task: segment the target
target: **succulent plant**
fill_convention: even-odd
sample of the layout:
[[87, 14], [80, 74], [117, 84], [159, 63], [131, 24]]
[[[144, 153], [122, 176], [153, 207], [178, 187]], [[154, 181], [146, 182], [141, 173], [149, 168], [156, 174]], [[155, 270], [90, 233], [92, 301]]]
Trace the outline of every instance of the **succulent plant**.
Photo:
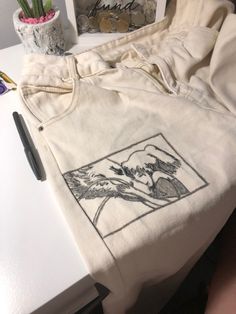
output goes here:
[[46, 0], [44, 4], [43, 0], [32, 0], [32, 6], [29, 5], [28, 0], [17, 0], [17, 1], [22, 9], [23, 12], [25, 17], [28, 18], [38, 18], [46, 15], [47, 12], [52, 9], [52, 0]]

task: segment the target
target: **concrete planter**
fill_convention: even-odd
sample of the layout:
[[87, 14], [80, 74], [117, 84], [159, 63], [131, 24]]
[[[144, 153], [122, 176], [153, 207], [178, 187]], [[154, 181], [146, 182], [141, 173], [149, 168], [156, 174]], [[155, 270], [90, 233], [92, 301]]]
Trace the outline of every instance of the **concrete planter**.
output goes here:
[[13, 16], [13, 21], [15, 30], [22, 42], [24, 46], [26, 53], [38, 53], [54, 55], [62, 55], [65, 50], [65, 42], [62, 27], [60, 20], [60, 11], [55, 8], [55, 13], [54, 17], [50, 20], [46, 22], [37, 24], [31, 24], [23, 23], [19, 18], [19, 14], [21, 13], [21, 9], [18, 9]]

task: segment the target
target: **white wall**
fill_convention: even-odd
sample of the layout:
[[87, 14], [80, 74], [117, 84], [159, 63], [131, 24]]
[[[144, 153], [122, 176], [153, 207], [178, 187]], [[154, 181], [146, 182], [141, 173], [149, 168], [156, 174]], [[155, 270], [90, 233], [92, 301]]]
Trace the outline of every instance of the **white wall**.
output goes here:
[[19, 40], [16, 34], [15, 34], [12, 22], [12, 15], [18, 6], [17, 1], [11, 0], [12, 1], [6, 0], [0, 0], [0, 49], [1, 49], [14, 44], [19, 43]]
[[[0, 49], [1, 49], [20, 43], [20, 41], [17, 36], [14, 30], [12, 19], [13, 12], [19, 7], [17, 1], [18, 0], [0, 0]], [[53, 0], [54, 4], [61, 10], [62, 16], [63, 25], [66, 26], [68, 25], [66, 13], [65, 2], [64, 0]]]

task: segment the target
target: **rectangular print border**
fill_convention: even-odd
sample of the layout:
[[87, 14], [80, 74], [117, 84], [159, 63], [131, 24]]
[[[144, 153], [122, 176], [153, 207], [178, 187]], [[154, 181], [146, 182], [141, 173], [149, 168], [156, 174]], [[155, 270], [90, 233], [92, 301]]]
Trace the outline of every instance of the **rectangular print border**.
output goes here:
[[153, 212], [176, 202], [200, 190], [208, 185], [207, 181], [183, 158], [163, 135], [161, 132], [151, 137], [133, 144], [77, 169], [66, 172], [63, 176], [70, 190], [75, 198], [102, 238], [105, 238], [125, 228], [132, 223]]

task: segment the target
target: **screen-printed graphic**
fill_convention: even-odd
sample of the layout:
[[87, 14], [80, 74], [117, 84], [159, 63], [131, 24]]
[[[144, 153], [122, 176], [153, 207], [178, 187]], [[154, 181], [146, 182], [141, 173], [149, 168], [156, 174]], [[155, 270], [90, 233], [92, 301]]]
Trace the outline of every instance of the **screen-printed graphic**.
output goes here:
[[64, 177], [70, 190], [102, 237], [104, 238], [117, 232], [144, 216], [178, 201], [194, 193], [208, 184], [201, 175], [179, 155], [170, 143], [166, 140], [162, 134], [158, 135], [132, 145], [124, 149], [75, 170], [65, 173]]

